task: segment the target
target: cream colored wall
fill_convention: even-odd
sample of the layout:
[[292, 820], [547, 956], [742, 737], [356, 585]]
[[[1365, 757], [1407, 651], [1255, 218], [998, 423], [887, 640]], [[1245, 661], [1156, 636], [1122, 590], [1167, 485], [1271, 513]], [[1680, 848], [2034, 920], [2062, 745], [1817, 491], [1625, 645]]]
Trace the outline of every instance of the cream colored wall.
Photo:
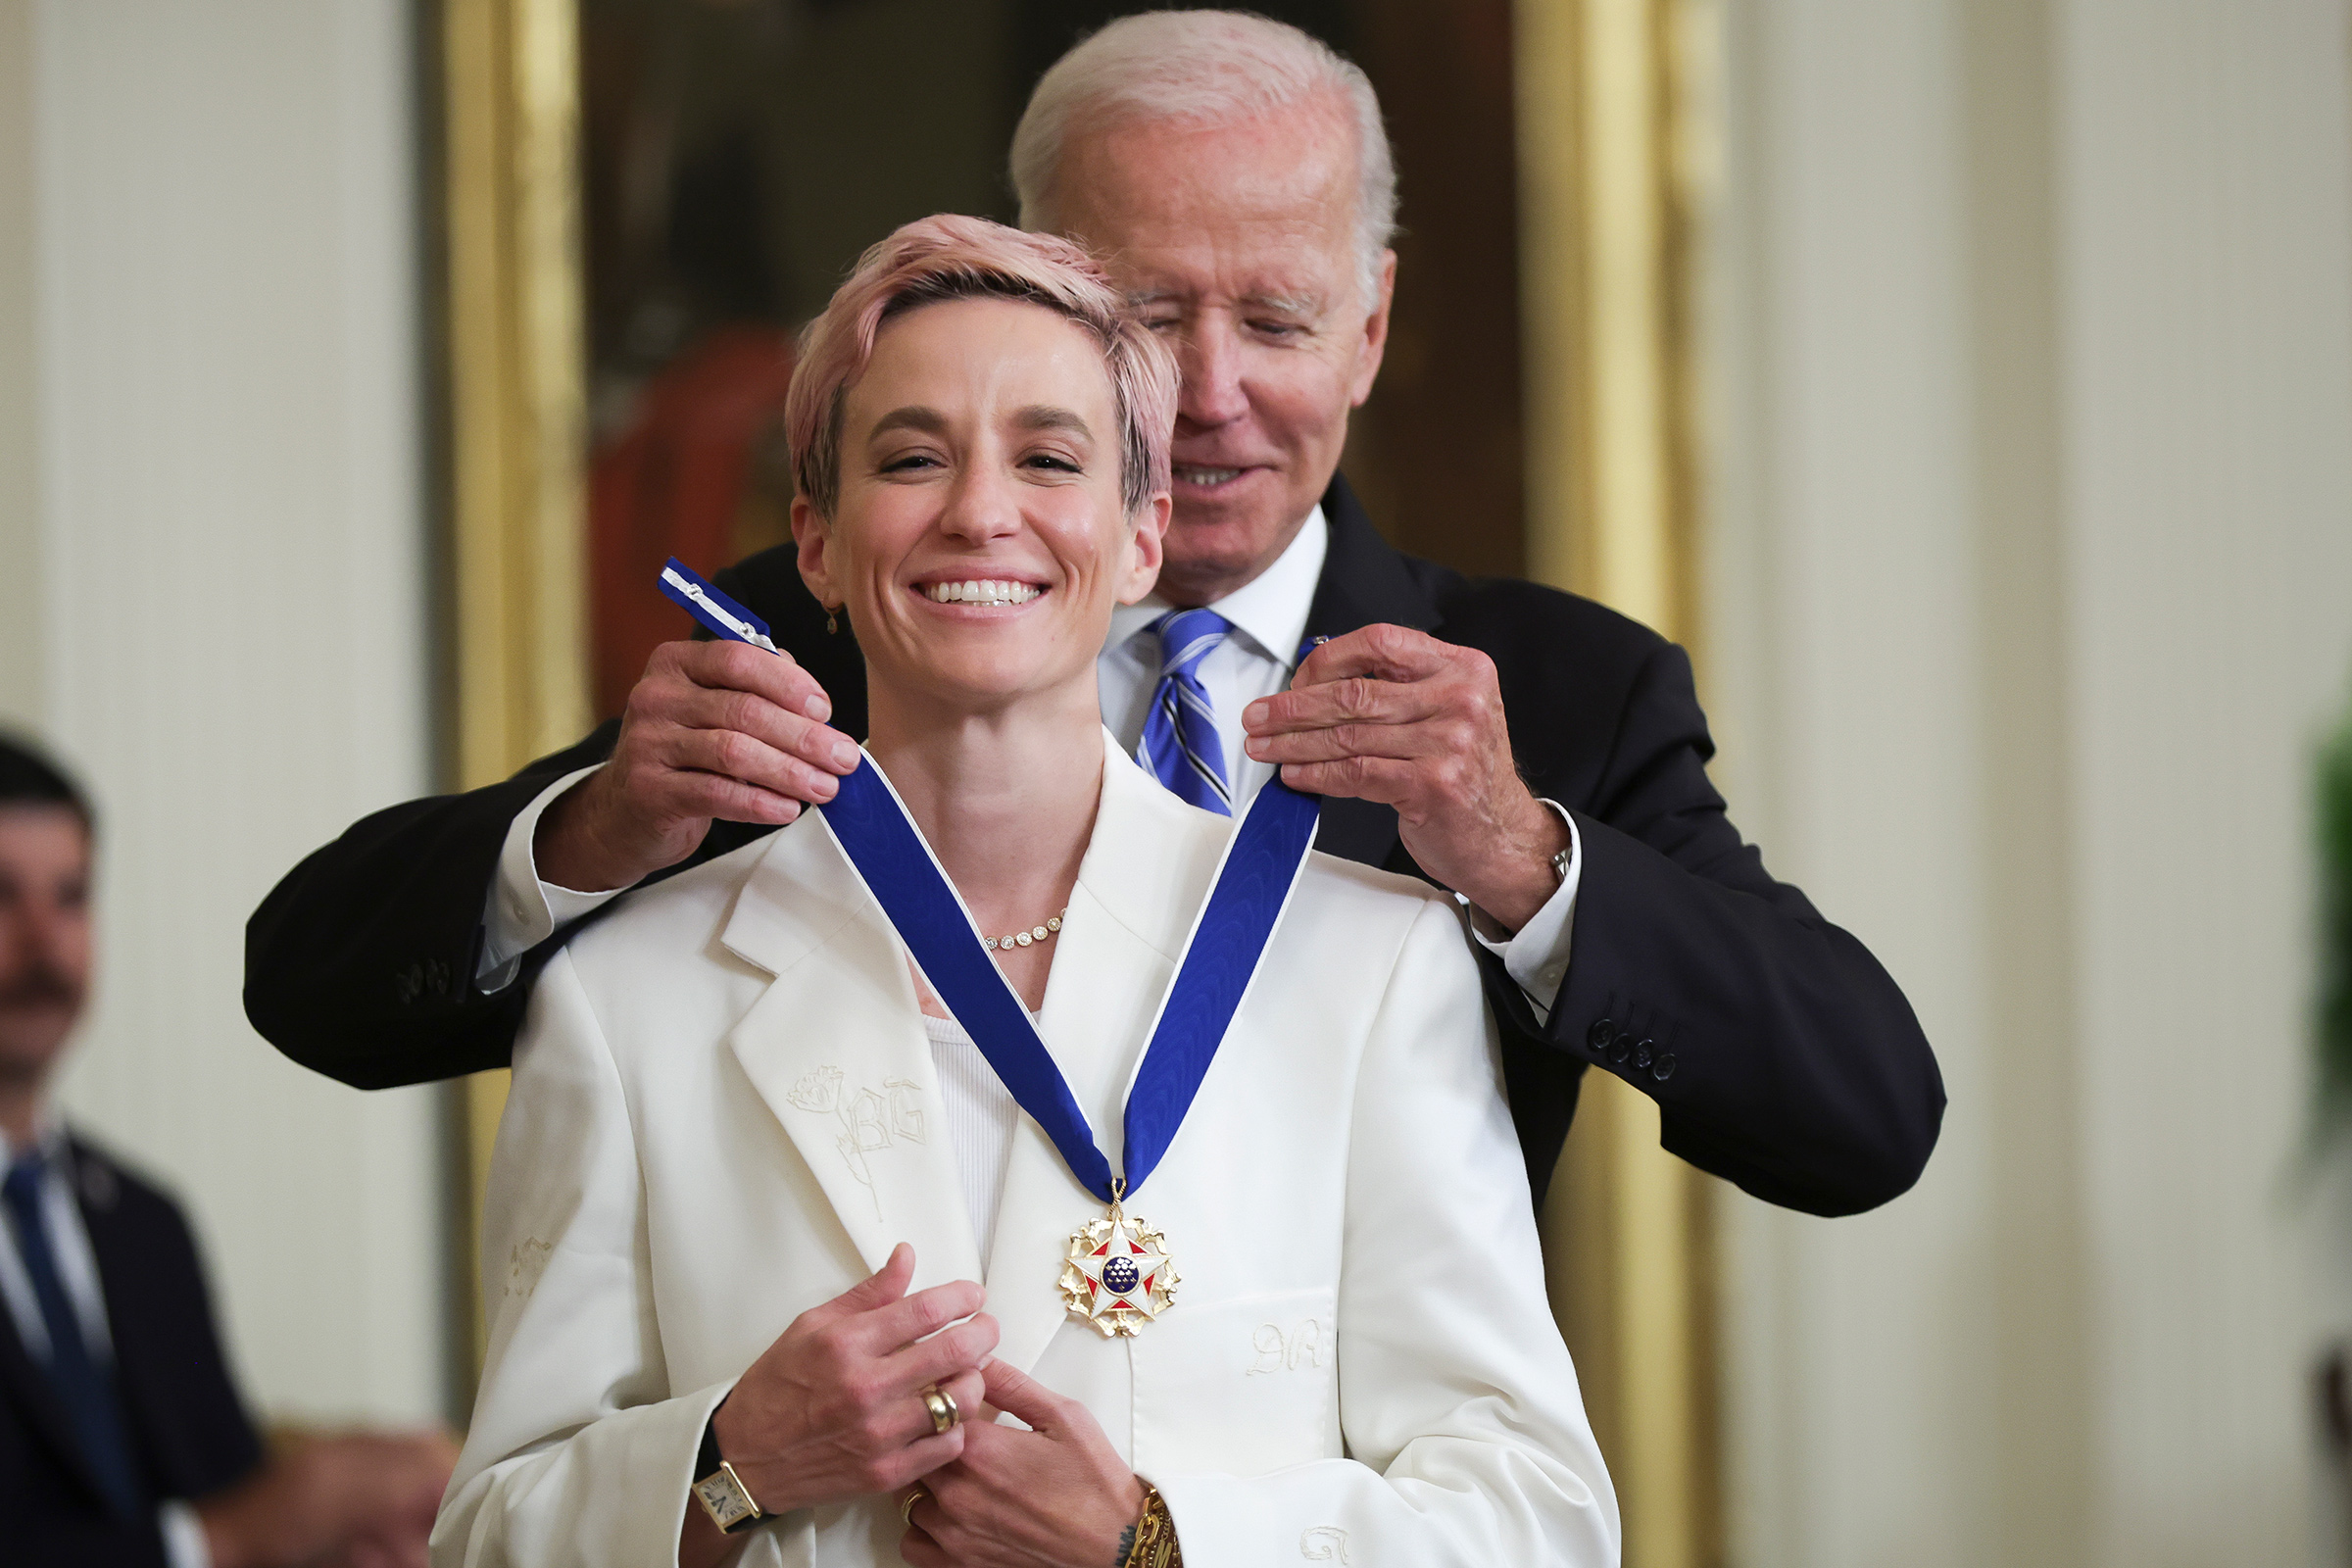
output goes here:
[[[394, 0], [164, 6], [114, 0], [46, 0], [0, 11], [20, 47], [0, 70], [0, 200], [29, 223], [1, 222], [0, 342], [14, 312], [38, 329], [30, 381], [0, 352], [0, 449], [37, 451], [38, 503], [0, 534], [14, 600], [38, 594], [37, 631], [2, 642], [6, 684], [94, 788], [102, 813], [102, 985], [62, 1097], [74, 1116], [176, 1186], [196, 1218], [250, 1394], [274, 1415], [423, 1417], [439, 1411], [444, 1371], [436, 1100], [431, 1090], [362, 1096], [286, 1063], [245, 1025], [239, 1000], [243, 919], [278, 875], [363, 811], [421, 792], [428, 770], [408, 8]], [[30, 199], [12, 198], [7, 157], [19, 144], [8, 72], [29, 78]], [[30, 234], [32, 285], [8, 270], [7, 247]]]
[[2338, 1548], [2309, 1412], [2309, 1373], [2328, 1329], [2352, 1319], [2351, 1210], [2339, 1176], [2311, 1202], [2296, 1165], [2311, 962], [2306, 782], [2312, 739], [2352, 695], [2352, 25], [2344, 0], [2263, 0], [2225, 7], [2128, 0], [1732, 0], [1730, 177], [1711, 313], [1723, 444], [1709, 542], [1709, 691], [1736, 810], [1780, 869], [1869, 941], [1906, 987], [1939, 1052], [1952, 1101], [1941, 1147], [1917, 1191], [1864, 1218], [1818, 1222], [1735, 1199], [1726, 1229], [1735, 1559], [1747, 1566], [2305, 1564]]
[[32, 281], [33, 122], [31, 25], [35, 0], [0, 0], [0, 725], [27, 725], [37, 713], [41, 673], [38, 596]]
[[2280, 0], [2217, 7], [2075, 0], [2058, 33], [2070, 90], [2060, 110], [2063, 403], [2075, 834], [2082, 1202], [2089, 1236], [2095, 1541], [2106, 1562], [2284, 1562], [2296, 1557], [2310, 1487], [2302, 1439], [2314, 1311], [2342, 1306], [2305, 1297], [2307, 1253], [2346, 1247], [2285, 1206], [2301, 1111], [2310, 992], [2308, 760], [2320, 726], [2342, 711], [2352, 654], [2352, 20], [2341, 0]]

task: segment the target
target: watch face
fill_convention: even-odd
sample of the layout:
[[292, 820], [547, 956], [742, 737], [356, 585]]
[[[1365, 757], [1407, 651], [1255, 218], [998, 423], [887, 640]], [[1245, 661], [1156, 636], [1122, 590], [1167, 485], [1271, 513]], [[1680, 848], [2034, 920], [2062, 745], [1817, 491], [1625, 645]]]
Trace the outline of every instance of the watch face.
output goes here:
[[758, 1515], [759, 1510], [734, 1477], [724, 1469], [694, 1484], [694, 1494], [722, 1533], [737, 1524]]

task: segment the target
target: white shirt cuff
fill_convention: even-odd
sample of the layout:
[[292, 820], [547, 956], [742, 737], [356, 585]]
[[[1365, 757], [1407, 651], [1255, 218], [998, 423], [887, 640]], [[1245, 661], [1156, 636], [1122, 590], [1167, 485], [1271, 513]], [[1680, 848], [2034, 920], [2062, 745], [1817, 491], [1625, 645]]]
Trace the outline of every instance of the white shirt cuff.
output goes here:
[[496, 993], [514, 981], [521, 956], [549, 938], [559, 926], [586, 916], [624, 889], [585, 894], [543, 882], [537, 874], [532, 847], [539, 818], [553, 802], [604, 764], [599, 764], [567, 774], [548, 787], [515, 817], [505, 840], [483, 916], [485, 938], [474, 978], [483, 993]]
[[1567, 975], [1574, 923], [1574, 910], [1582, 870], [1581, 838], [1571, 813], [1556, 802], [1543, 798], [1540, 803], [1557, 813], [1569, 829], [1569, 861], [1559, 888], [1519, 931], [1504, 941], [1491, 940], [1472, 926], [1472, 934], [1481, 945], [1503, 959], [1505, 970], [1520, 988], [1541, 1020], [1546, 1022]]
[[169, 1568], [212, 1568], [208, 1539], [199, 1515], [192, 1504], [183, 1500], [169, 1500], [159, 1506], [159, 1525]]

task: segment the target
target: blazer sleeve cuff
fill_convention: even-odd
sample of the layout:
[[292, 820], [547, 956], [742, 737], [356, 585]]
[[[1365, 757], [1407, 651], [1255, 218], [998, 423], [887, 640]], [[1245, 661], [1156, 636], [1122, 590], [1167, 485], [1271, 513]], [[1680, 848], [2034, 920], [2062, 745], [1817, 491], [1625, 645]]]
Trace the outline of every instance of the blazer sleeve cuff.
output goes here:
[[705, 1426], [735, 1385], [732, 1379], [682, 1396], [607, 1413], [568, 1436], [556, 1452], [526, 1451], [481, 1471], [444, 1504], [431, 1539], [434, 1561], [474, 1561], [477, 1548], [496, 1560], [518, 1562], [643, 1563], [674, 1561], [685, 1508], [696, 1506], [690, 1494]]

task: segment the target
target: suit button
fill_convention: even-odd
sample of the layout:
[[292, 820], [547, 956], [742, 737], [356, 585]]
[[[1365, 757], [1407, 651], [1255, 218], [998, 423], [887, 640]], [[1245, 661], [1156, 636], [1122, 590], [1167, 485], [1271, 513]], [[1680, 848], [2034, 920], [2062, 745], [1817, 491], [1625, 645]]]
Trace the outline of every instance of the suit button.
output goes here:
[[1633, 1048], [1633, 1043], [1629, 1035], [1620, 1034], [1613, 1041], [1608, 1052], [1608, 1058], [1611, 1063], [1621, 1065], [1627, 1061]]
[[1588, 1030], [1587, 1039], [1590, 1049], [1596, 1053], [1604, 1052], [1618, 1038], [1618, 1030], [1613, 1019], [1604, 1016], [1593, 1021]]
[[1634, 1047], [1633, 1059], [1636, 1069], [1646, 1069], [1650, 1067], [1653, 1057], [1653, 1042], [1644, 1038]]
[[1653, 1077], [1657, 1082], [1663, 1083], [1671, 1078], [1677, 1065], [1677, 1058], [1670, 1053], [1661, 1053], [1656, 1056], [1651, 1069]]

